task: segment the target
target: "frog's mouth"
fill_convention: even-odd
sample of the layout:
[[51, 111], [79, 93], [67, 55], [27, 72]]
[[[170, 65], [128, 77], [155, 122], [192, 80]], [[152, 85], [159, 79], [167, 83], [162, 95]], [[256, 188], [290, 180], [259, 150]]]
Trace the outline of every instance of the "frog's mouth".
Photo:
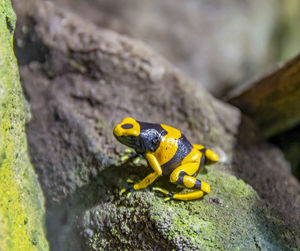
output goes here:
[[116, 136], [117, 140], [121, 143], [131, 148], [138, 149], [140, 148], [140, 144], [139, 139], [138, 137], [129, 135], [130, 136]]

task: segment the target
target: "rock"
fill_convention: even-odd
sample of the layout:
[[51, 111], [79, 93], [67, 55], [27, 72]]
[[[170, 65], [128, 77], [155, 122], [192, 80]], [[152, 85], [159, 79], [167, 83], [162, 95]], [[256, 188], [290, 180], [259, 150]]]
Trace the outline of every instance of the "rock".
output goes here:
[[[281, 6], [275, 1], [263, 1], [255, 0], [244, 2], [234, 0], [229, 2], [219, 1], [203, 1], [191, 0], [187, 1], [175, 0], [154, 1], [124, 0], [107, 1], [103, 0], [96, 0], [87, 2], [82, 0], [51, 0], [57, 3], [62, 3], [85, 19], [91, 21], [99, 27], [108, 28], [127, 35], [144, 41], [191, 77], [196, 80], [195, 84], [203, 86], [216, 96], [221, 96], [231, 88], [246, 81], [255, 74], [263, 73], [274, 62], [269, 59], [273, 56], [270, 52], [279, 51], [275, 49], [270, 50], [270, 41], [274, 30], [279, 24], [275, 21]], [[281, 33], [281, 37], [286, 37]]]
[[229, 102], [240, 108], [244, 113], [249, 115], [260, 127], [263, 133], [266, 137], [270, 137], [297, 126], [300, 121], [300, 115], [299, 111], [300, 107], [300, 75], [299, 71], [300, 65], [300, 53], [297, 56], [271, 72], [255, 81], [239, 87], [232, 91], [228, 98]]
[[28, 105], [24, 104], [24, 99], [19, 79], [19, 75], [17, 65], [12, 46], [16, 17], [13, 11], [9, 0], [1, 0], [0, 3], [0, 250], [47, 250], [49, 249], [44, 230], [44, 215], [45, 211], [43, 194], [27, 152], [27, 141], [25, 133], [25, 121], [28, 116]]
[[[251, 122], [244, 118], [236, 108], [215, 99], [201, 87], [197, 87], [179, 71], [140, 42], [107, 30], [100, 29], [65, 10], [43, 1], [35, 1], [26, 8], [22, 2], [15, 3], [20, 22], [17, 38], [25, 42], [23, 47], [16, 50], [23, 65], [21, 69], [21, 79], [32, 110], [32, 118], [27, 127], [31, 158], [38, 172], [42, 186], [47, 198], [47, 223], [50, 245], [53, 250], [113, 250], [118, 249], [161, 250], [238, 249], [291, 250], [300, 248], [299, 231], [300, 185], [291, 175], [288, 166], [279, 150], [259, 139], [258, 134]], [[130, 200], [119, 196], [120, 189], [126, 186], [126, 179], [130, 177], [138, 181], [151, 171], [144, 162], [126, 164], [121, 161], [125, 148], [113, 138], [112, 127], [122, 119], [130, 115], [141, 121], [161, 122], [180, 128], [193, 143], [202, 143], [222, 154], [222, 162], [209, 167], [197, 177], [211, 184], [212, 192], [201, 200], [186, 202], [172, 200], [168, 203], [149, 189], [134, 193]], [[162, 177], [155, 185], [174, 191], [181, 190], [169, 183], [167, 177]], [[28, 27], [28, 33], [22, 32], [22, 26]]]

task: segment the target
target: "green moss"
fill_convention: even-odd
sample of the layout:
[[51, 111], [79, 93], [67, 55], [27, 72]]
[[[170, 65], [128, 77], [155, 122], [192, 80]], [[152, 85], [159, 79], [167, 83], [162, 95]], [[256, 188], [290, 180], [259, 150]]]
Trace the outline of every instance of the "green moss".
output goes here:
[[48, 244], [45, 238], [45, 234], [43, 225], [44, 205], [44, 201], [42, 193], [35, 174], [28, 158], [26, 137], [24, 132], [26, 115], [24, 109], [24, 101], [19, 79], [17, 63], [13, 51], [13, 32], [16, 20], [16, 17], [12, 9], [10, 1], [6, 0], [0, 0], [0, 157], [0, 250], [48, 250]]
[[164, 237], [174, 243], [177, 247], [181, 247], [185, 250], [194, 249], [209, 250], [213, 249], [224, 250], [255, 250], [259, 249], [266, 250], [289, 250], [295, 237], [284, 225], [284, 223], [277, 219], [272, 217], [270, 210], [265, 207], [259, 199], [256, 193], [251, 187], [235, 177], [224, 173], [216, 167], [210, 167], [207, 175], [199, 175], [199, 178], [210, 184], [212, 189], [210, 194], [206, 196], [201, 200], [188, 202], [180, 201], [171, 201], [165, 204], [160, 197], [152, 197], [150, 203], [150, 216], [156, 224], [157, 227]]
[[[169, 248], [176, 247], [176, 250], [297, 250], [300, 240], [291, 229], [278, 215], [274, 215], [270, 208], [262, 202], [252, 187], [228, 173], [228, 167], [220, 163], [207, 167], [207, 174], [199, 174], [198, 178], [211, 185], [211, 193], [200, 200], [190, 201], [172, 201], [164, 202], [163, 198], [148, 188], [133, 194], [132, 198], [128, 200], [124, 198], [114, 203], [104, 206], [98, 205], [88, 211], [87, 215], [98, 215], [85, 220], [86, 227], [90, 228], [90, 222], [97, 222], [101, 218], [101, 227], [105, 227], [109, 231], [97, 230], [102, 232], [93, 234], [88, 241], [95, 250], [121, 248], [133, 247], [137, 238], [144, 243], [141, 247], [153, 247], [159, 243]], [[154, 184], [173, 192], [182, 191], [168, 182], [168, 177], [162, 177]], [[127, 176], [121, 167], [117, 172], [120, 178], [124, 180]], [[146, 236], [151, 236], [150, 241]]]
[[[144, 247], [154, 246], [158, 243], [167, 243], [169, 249], [176, 246], [176, 250], [298, 250], [300, 240], [291, 229], [278, 215], [274, 215], [270, 208], [262, 202], [252, 187], [248, 185], [243, 181], [228, 173], [228, 168], [221, 163], [207, 167], [207, 173], [198, 175], [199, 179], [211, 184], [211, 193], [200, 200], [190, 201], [172, 201], [164, 202], [163, 198], [149, 189], [137, 192], [128, 200], [124, 198], [116, 204], [112, 204], [108, 207], [97, 206], [90, 211], [89, 215], [97, 214], [101, 219], [101, 223], [109, 230], [109, 234], [103, 235], [93, 234], [88, 241], [95, 250], [108, 249], [131, 247], [137, 237], [144, 241]], [[161, 177], [154, 185], [173, 191], [187, 192], [180, 190], [168, 182], [168, 178]], [[122, 172], [118, 171], [119, 177], [125, 179]], [[89, 218], [89, 221], [97, 222], [98, 217], [93, 219]], [[151, 241], [144, 237], [152, 235]], [[143, 226], [143, 235], [139, 230]], [[88, 220], [85, 224], [89, 227]]]

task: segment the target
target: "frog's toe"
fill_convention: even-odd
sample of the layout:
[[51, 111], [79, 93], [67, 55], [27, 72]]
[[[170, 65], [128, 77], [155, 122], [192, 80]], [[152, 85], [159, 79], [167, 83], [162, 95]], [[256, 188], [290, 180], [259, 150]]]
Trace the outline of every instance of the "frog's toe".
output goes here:
[[133, 163], [136, 165], [140, 163], [141, 162], [141, 158], [138, 154], [137, 157], [134, 157]]
[[169, 192], [168, 195], [169, 196], [165, 198], [164, 201], [167, 201], [175, 199], [174, 198], [174, 194]]
[[153, 187], [152, 189], [153, 191], [162, 193], [168, 195], [169, 192], [167, 190], [157, 187]]
[[121, 160], [123, 164], [128, 162], [132, 162], [131, 161], [135, 164], [138, 164], [140, 162], [142, 155], [135, 152], [130, 149], [126, 149], [122, 156], [121, 155]]
[[129, 155], [124, 155], [122, 156], [121, 157], [121, 161], [124, 162], [128, 161], [130, 157]]
[[[131, 179], [129, 177], [126, 181], [127, 183], [132, 184], [135, 182]], [[124, 190], [123, 188], [122, 190]]]
[[132, 194], [135, 190], [132, 185], [131, 187], [130, 185], [130, 187], [126, 189], [122, 189], [119, 194], [121, 196], [125, 194], [126, 194], [126, 198], [129, 199], [130, 198]]
[[168, 196], [169, 197], [165, 197], [164, 201], [168, 201], [173, 199], [174, 195], [174, 194], [164, 189], [157, 187], [153, 187], [152, 190], [158, 192], [162, 193]]

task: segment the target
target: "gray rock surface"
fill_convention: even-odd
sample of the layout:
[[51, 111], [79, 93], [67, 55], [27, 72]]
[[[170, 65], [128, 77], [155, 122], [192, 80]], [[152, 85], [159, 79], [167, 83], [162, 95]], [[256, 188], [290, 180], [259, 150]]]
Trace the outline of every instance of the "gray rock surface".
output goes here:
[[280, 1], [267, 0], [263, 1], [255, 0], [244, 2], [233, 0], [224, 2], [219, 0], [209, 1], [188, 0], [184, 1], [178, 0], [150, 0], [146, 1], [132, 0], [53, 0], [53, 2], [63, 4], [77, 13], [85, 19], [90, 21], [102, 28], [108, 28], [144, 41], [175, 65], [197, 81], [197, 86], [201, 84], [214, 95], [219, 96], [234, 86], [238, 85], [257, 74], [261, 73], [270, 67], [273, 49], [271, 42], [273, 31], [277, 24], [277, 18]]

